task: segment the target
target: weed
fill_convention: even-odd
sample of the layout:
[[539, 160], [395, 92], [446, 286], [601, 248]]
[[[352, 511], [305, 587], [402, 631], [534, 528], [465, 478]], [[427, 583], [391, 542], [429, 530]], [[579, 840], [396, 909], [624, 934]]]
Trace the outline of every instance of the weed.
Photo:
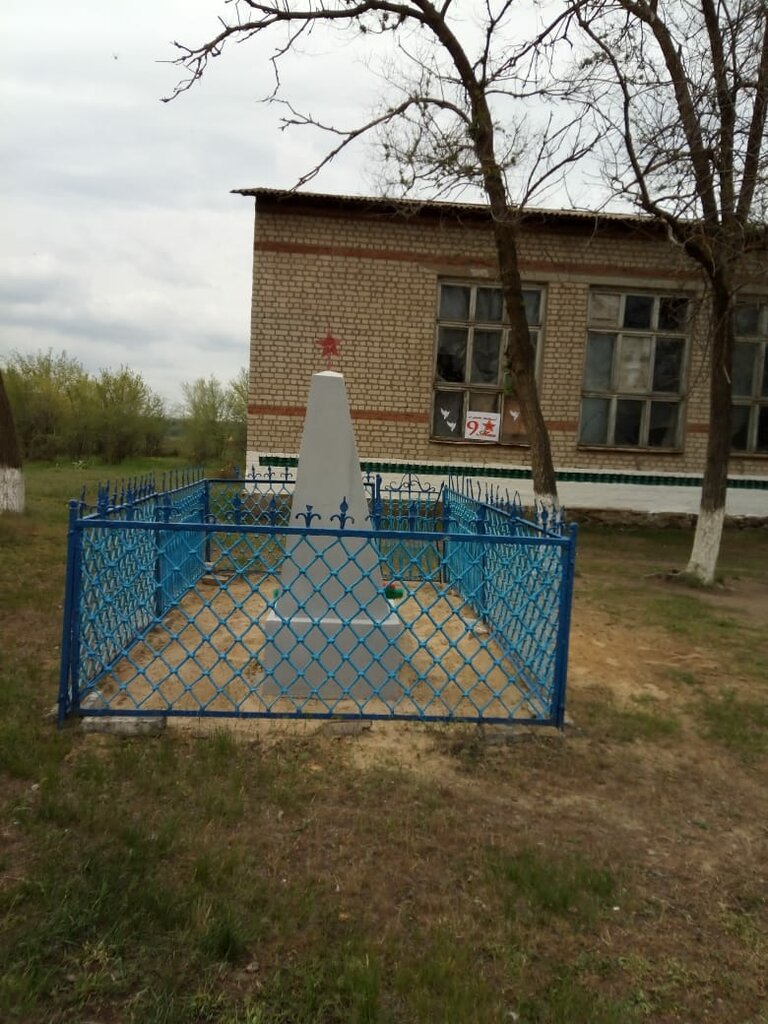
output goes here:
[[268, 978], [261, 995], [264, 1005], [273, 1008], [268, 1018], [271, 1024], [292, 1024], [299, 1021], [303, 1024], [377, 1024], [385, 1020], [380, 1011], [380, 976], [378, 964], [373, 956], [350, 945], [328, 950], [324, 957], [317, 954], [284, 964]]
[[629, 1001], [612, 999], [595, 993], [578, 980], [569, 969], [563, 968], [560, 973], [555, 975], [547, 985], [539, 990], [533, 998], [524, 998], [517, 1004], [518, 1018], [528, 1024], [630, 1024], [638, 1019], [637, 1009]]
[[613, 899], [617, 888], [617, 883], [612, 873], [604, 868], [594, 866], [578, 855], [555, 857], [529, 847], [514, 854], [493, 850], [490, 856], [491, 871], [500, 884], [508, 916], [513, 920], [530, 914], [545, 919], [552, 916], [567, 918], [575, 927], [584, 927], [592, 924]]
[[488, 749], [483, 732], [479, 727], [462, 728], [452, 728], [441, 736], [442, 744], [450, 755], [456, 759], [464, 769], [470, 771], [479, 767], [486, 760]]
[[670, 667], [666, 669], [667, 676], [672, 680], [683, 684], [690, 687], [699, 686], [700, 683], [695, 674], [687, 670], [683, 670], [674, 667]]
[[706, 737], [722, 744], [740, 757], [750, 760], [768, 754], [768, 708], [764, 701], [749, 700], [737, 697], [733, 691], [728, 691], [715, 698], [704, 697], [701, 704], [701, 714], [703, 721], [703, 732]]
[[706, 641], [714, 644], [725, 639], [730, 640], [735, 632], [741, 628], [737, 620], [719, 615], [697, 595], [677, 592], [672, 595], [659, 595], [645, 601], [645, 611], [649, 621], [660, 626], [673, 633], [695, 642]]
[[444, 926], [418, 935], [413, 955], [400, 961], [394, 980], [394, 987], [399, 996], [405, 1011], [403, 1019], [435, 1024], [450, 1020], [484, 1024], [504, 1020], [505, 1002], [499, 986], [474, 960], [465, 943]]
[[667, 711], [660, 712], [655, 704], [651, 704], [649, 709], [639, 706], [628, 706], [618, 707], [610, 700], [589, 700], [583, 706], [584, 720], [591, 731], [599, 730], [604, 738], [624, 743], [639, 741], [657, 742], [678, 737], [681, 731], [680, 721]]
[[236, 962], [244, 953], [246, 946], [245, 935], [230, 905], [225, 905], [217, 910], [207, 925], [200, 938], [199, 945], [201, 950], [206, 956], [215, 961], [232, 964]]

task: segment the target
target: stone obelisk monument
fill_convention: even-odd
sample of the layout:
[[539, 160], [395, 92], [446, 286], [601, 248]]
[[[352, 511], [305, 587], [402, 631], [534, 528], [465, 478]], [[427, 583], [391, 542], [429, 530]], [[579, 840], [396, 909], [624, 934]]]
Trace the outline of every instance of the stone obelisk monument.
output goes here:
[[[347, 696], [361, 703], [377, 696], [391, 702], [402, 691], [395, 675], [404, 660], [396, 642], [405, 627], [385, 595], [376, 547], [371, 539], [341, 535], [335, 536], [288, 536], [287, 555], [281, 568], [279, 596], [262, 621], [266, 642], [259, 656], [265, 675], [262, 683], [263, 693], [333, 701]], [[313, 374], [301, 444], [290, 525], [325, 530], [370, 531], [369, 514], [343, 375], [330, 370]]]

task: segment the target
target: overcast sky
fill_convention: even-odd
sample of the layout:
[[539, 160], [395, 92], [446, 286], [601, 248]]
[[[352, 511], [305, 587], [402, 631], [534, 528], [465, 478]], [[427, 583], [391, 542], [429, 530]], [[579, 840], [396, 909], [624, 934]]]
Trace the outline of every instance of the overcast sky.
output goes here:
[[[129, 364], [165, 399], [178, 402], [181, 382], [212, 374], [226, 382], [248, 361], [253, 200], [228, 194], [232, 188], [263, 186], [288, 188], [323, 153], [322, 141], [303, 132], [279, 133], [277, 108], [259, 103], [272, 81], [264, 48], [254, 44], [233, 47], [211, 66], [205, 81], [170, 104], [161, 103], [179, 78], [178, 69], [163, 62], [173, 57], [172, 39], [194, 43], [215, 34], [221, 0], [1, 0], [0, 17], [0, 360], [13, 351], [66, 350], [90, 371]], [[287, 69], [291, 96], [349, 123], [364, 104], [373, 105], [375, 86], [354, 62], [340, 77], [331, 47], [319, 60], [305, 60]], [[322, 173], [310, 186], [317, 191], [367, 193], [373, 187], [362, 171], [367, 151], [363, 147]]]

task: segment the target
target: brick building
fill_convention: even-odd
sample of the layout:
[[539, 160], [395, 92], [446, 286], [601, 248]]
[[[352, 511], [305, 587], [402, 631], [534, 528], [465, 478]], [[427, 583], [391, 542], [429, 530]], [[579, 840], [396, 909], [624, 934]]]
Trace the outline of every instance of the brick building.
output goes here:
[[[506, 479], [527, 498], [530, 494], [529, 454], [512, 382], [504, 375], [505, 326], [488, 211], [479, 205], [407, 202], [257, 189], [237, 190], [256, 199], [247, 465], [282, 464], [297, 454], [311, 373], [323, 367], [321, 339], [330, 334], [342, 343], [334, 367], [345, 374], [361, 459], [390, 473], [407, 468], [437, 478], [450, 472]], [[629, 215], [534, 210], [526, 214], [520, 230], [520, 259], [544, 416], [550, 432], [561, 497], [565, 506], [691, 512], [697, 509], [708, 427], [707, 315], [698, 271], [651, 220]], [[734, 430], [727, 511], [737, 515], [768, 515], [768, 272], [762, 262], [747, 271], [737, 316], [738, 343], [734, 371]]]

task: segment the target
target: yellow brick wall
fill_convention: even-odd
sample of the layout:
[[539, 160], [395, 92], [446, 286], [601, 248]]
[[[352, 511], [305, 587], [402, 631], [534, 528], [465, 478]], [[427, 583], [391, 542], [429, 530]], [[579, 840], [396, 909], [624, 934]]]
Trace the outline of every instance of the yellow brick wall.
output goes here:
[[[487, 225], [387, 216], [278, 212], [258, 209], [255, 228], [248, 443], [249, 453], [297, 453], [311, 374], [324, 366], [317, 341], [329, 331], [342, 341], [341, 355], [333, 366], [345, 374], [361, 458], [498, 466], [524, 466], [530, 463], [527, 448], [429, 440], [438, 281], [444, 277], [496, 280], [494, 244]], [[598, 231], [590, 229], [568, 233], [555, 227], [525, 229], [520, 240], [521, 269], [526, 283], [542, 285], [546, 291], [540, 378], [542, 408], [550, 429], [556, 467], [678, 473], [701, 472], [706, 444], [707, 398], [706, 316], [700, 313], [693, 324], [689, 356], [683, 452], [581, 448], [577, 441], [590, 285], [700, 293], [698, 275], [675, 248], [656, 237], [629, 234], [626, 230]], [[734, 457], [730, 475], [768, 473], [768, 459]]]

